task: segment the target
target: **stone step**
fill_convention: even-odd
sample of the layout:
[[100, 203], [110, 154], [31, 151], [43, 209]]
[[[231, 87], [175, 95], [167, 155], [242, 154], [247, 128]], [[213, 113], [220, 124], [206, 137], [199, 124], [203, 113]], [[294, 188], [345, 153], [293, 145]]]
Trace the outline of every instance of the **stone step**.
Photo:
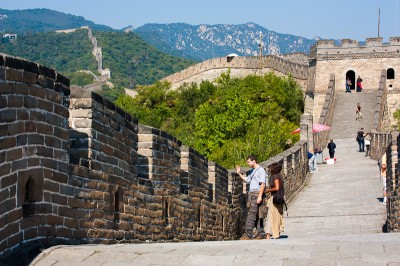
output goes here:
[[[330, 132], [330, 138], [346, 138], [355, 137], [356, 133], [360, 128], [364, 128], [364, 131], [367, 132], [371, 130], [373, 126], [373, 121], [376, 98], [376, 92], [366, 93], [359, 93], [353, 92], [351, 93], [337, 93], [335, 98], [335, 102], [334, 113], [332, 121], [332, 129]], [[360, 103], [362, 116], [362, 121], [356, 121], [356, 107], [357, 103]]]

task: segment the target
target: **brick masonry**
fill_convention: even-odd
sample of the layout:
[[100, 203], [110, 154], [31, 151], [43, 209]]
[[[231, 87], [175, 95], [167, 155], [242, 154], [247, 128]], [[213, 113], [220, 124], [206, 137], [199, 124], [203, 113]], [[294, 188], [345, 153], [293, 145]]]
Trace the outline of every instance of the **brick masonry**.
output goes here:
[[[240, 178], [234, 173], [209, 160], [192, 148], [183, 145], [179, 140], [164, 132], [138, 123], [138, 120], [94, 92], [77, 88], [70, 88], [68, 79], [48, 68], [22, 59], [0, 54], [0, 258], [8, 257], [36, 246], [44, 247], [58, 244], [113, 243], [136, 243], [148, 241], [178, 241], [233, 240], [241, 236], [245, 209], [244, 187]], [[285, 152], [261, 164], [268, 170], [270, 164], [279, 161], [284, 165], [282, 172], [285, 178], [286, 193], [289, 200], [304, 186], [307, 176], [306, 141], [301, 141]]]

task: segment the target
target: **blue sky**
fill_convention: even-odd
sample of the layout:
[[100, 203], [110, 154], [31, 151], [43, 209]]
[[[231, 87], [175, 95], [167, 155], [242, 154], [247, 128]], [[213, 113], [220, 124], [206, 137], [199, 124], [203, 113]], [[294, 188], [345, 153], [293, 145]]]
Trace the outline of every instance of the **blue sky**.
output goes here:
[[146, 23], [167, 23], [182, 22], [194, 25], [205, 24], [240, 24], [248, 22], [253, 22], [273, 31], [311, 38], [318, 36], [324, 38], [342, 39], [347, 38], [359, 40], [378, 36], [378, 17], [379, 9], [381, 14], [379, 35], [386, 41], [392, 36], [400, 36], [399, 12], [400, 0], [376, 0], [241, 0], [203, 0], [197, 1], [183, 0], [70, 0], [0, 0], [0, 8], [9, 9], [47, 8], [83, 17], [96, 23], [110, 26], [117, 29], [130, 25], [136, 28]]

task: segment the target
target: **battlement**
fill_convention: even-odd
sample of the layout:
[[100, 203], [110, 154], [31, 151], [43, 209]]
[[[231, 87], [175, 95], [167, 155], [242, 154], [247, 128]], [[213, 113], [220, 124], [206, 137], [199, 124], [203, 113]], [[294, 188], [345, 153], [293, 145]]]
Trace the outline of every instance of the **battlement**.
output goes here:
[[[70, 88], [68, 79], [48, 68], [26, 60], [0, 54], [0, 195], [0, 257], [11, 254], [24, 243], [31, 246], [37, 243], [43, 245], [91, 243], [121, 243], [151, 241], [233, 240], [241, 236], [244, 210], [243, 181], [234, 173], [211, 161], [191, 147], [185, 146], [172, 135], [154, 128], [139, 124], [137, 119], [94, 92], [76, 87]], [[288, 151], [262, 164], [267, 169], [272, 162], [280, 161], [283, 165], [288, 198], [293, 197], [303, 185], [307, 171], [306, 142], [300, 142]]]
[[173, 74], [163, 79], [164, 80], [172, 83], [172, 87], [175, 88], [185, 82], [189, 83], [194, 82], [200, 82], [203, 80], [213, 80], [226, 70], [231, 69], [231, 75], [235, 76], [235, 74], [241, 75], [243, 76], [256, 73], [259, 74], [268, 72], [269, 70], [273, 70], [283, 75], [291, 75], [294, 79], [299, 80], [299, 84], [308, 79], [308, 65], [306, 64], [295, 63], [280, 57], [269, 55], [261, 57], [243, 57], [239, 56], [233, 57], [223, 57], [210, 59], [189, 67], [179, 72]]
[[342, 39], [340, 44], [336, 44], [334, 40], [320, 40], [316, 42], [313, 46], [310, 51], [310, 58], [315, 58], [322, 59], [325, 57], [351, 56], [353, 55], [369, 57], [374, 55], [381, 54], [399, 54], [400, 46], [400, 37], [390, 37], [389, 43], [383, 43], [381, 38], [367, 38], [365, 43], [360, 43], [356, 40], [348, 39]]

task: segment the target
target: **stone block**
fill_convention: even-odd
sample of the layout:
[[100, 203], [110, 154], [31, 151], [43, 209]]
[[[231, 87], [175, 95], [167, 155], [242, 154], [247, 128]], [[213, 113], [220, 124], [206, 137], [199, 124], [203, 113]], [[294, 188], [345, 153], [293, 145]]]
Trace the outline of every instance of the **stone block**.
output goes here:
[[28, 72], [24, 71], [26, 72], [23, 72], [22, 78], [22, 82], [24, 82], [30, 84], [34, 84], [38, 83], [38, 77], [37, 73]]
[[5, 72], [5, 79], [8, 81], [13, 81], [22, 82], [23, 80], [23, 72], [20, 70], [12, 69], [12, 68], [10, 69], [6, 69]]

